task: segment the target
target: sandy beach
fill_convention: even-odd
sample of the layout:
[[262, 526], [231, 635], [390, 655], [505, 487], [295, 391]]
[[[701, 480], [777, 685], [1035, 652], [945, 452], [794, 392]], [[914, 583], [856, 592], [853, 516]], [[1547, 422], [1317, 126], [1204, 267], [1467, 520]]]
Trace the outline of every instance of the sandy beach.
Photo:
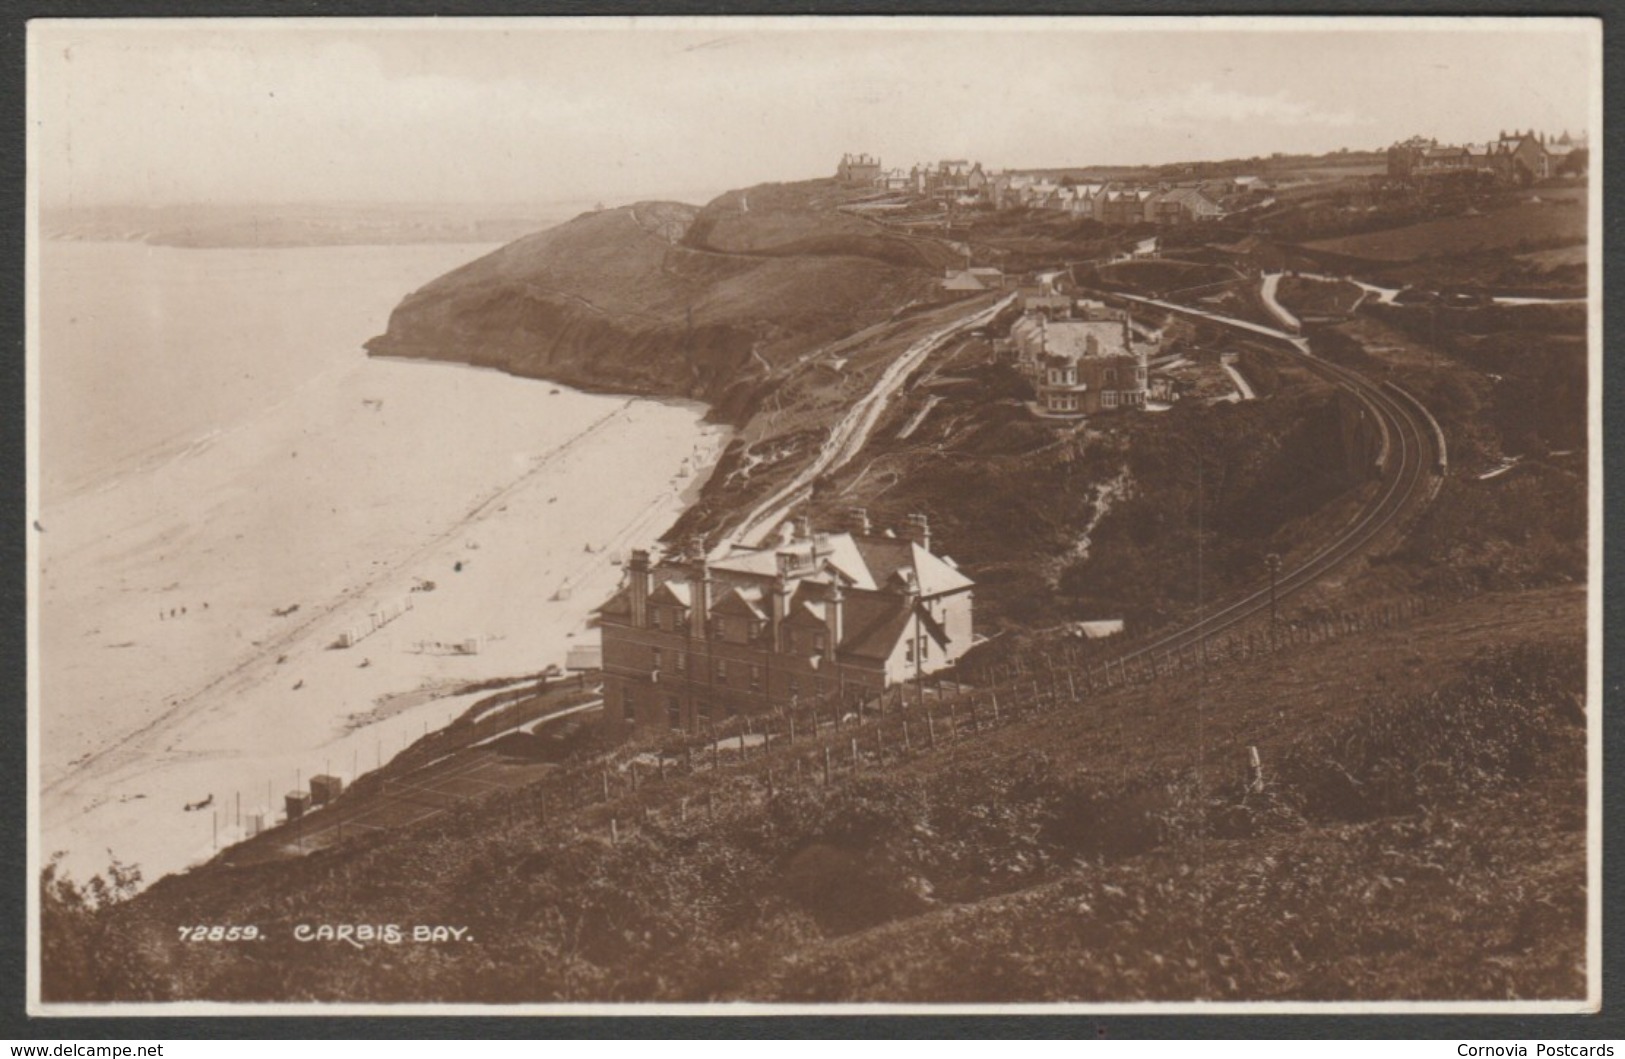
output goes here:
[[[726, 441], [726, 431], [701, 423], [703, 407], [598, 395], [455, 365], [366, 359], [346, 332], [273, 400], [107, 482], [55, 497], [39, 509], [39, 700], [36, 705], [42, 853], [65, 851], [67, 868], [79, 877], [105, 868], [111, 856], [140, 866], [148, 881], [206, 857], [235, 834], [236, 813], [279, 809], [283, 793], [318, 771], [353, 777], [460, 711], [478, 696], [443, 697], [465, 681], [527, 674], [563, 660], [571, 643], [591, 639], [585, 620], [620, 580], [614, 558], [662, 533], [687, 503]], [[422, 689], [403, 710], [378, 709], [381, 701]], [[400, 289], [373, 309], [379, 325]], [[213, 795], [209, 811], [183, 808]]]

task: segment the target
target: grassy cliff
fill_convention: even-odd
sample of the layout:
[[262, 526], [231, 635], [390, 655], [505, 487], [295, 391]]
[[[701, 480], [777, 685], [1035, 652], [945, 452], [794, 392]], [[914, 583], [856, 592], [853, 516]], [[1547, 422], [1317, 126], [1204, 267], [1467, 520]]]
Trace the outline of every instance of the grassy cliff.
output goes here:
[[367, 344], [372, 355], [431, 358], [471, 363], [586, 388], [706, 400], [724, 420], [746, 423], [757, 406], [761, 381], [811, 349], [859, 330], [933, 291], [931, 256], [902, 240], [867, 234], [862, 222], [829, 209], [737, 211], [726, 197], [704, 209], [673, 203], [646, 203], [581, 215], [563, 225], [523, 238], [432, 282], [406, 298], [392, 314], [387, 331]]

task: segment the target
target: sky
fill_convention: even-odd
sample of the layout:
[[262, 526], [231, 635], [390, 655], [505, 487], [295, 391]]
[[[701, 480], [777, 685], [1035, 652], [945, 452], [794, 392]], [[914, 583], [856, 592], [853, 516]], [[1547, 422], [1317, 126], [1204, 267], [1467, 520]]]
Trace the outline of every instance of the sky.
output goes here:
[[674, 197], [697, 202], [732, 187], [832, 174], [842, 151], [875, 153], [888, 166], [942, 158], [977, 158], [990, 168], [1156, 163], [1382, 147], [1416, 133], [1450, 142], [1491, 139], [1504, 129], [1586, 129], [1600, 56], [1600, 35], [1588, 20], [1276, 20], [1270, 27], [1235, 19], [604, 19], [35, 20], [29, 29], [30, 161], [44, 205], [219, 202], [524, 203]]

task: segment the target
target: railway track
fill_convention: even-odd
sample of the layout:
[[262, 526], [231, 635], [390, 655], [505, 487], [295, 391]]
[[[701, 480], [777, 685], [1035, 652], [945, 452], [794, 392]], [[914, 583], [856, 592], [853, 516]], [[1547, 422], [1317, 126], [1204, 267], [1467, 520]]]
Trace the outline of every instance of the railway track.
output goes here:
[[[1435, 479], [1445, 468], [1442, 435], [1426, 408], [1398, 387], [1385, 388], [1353, 370], [1314, 356], [1303, 339], [1282, 332], [1271, 334], [1258, 325], [1168, 303], [1159, 303], [1165, 308], [1256, 336], [1262, 333], [1291, 347], [1310, 370], [1352, 394], [1374, 418], [1379, 432], [1379, 454], [1376, 461], [1381, 483], [1377, 496], [1314, 554], [1283, 570], [1276, 579], [1273, 596], [1279, 601], [1311, 584], [1361, 552], [1436, 491]], [[1267, 583], [1201, 616], [1195, 621], [1122, 654], [1121, 662], [1150, 659], [1202, 644], [1211, 635], [1234, 628], [1270, 609], [1272, 591]]]

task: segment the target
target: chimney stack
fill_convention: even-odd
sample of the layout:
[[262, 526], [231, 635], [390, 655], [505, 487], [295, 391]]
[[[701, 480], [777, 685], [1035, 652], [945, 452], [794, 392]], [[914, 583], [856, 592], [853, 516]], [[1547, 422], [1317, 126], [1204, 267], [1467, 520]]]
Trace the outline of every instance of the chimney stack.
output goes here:
[[644, 549], [633, 550], [629, 566], [630, 582], [631, 619], [634, 627], [642, 628], [648, 626], [648, 599], [651, 589], [652, 576], [649, 551]]
[[709, 569], [708, 557], [702, 546], [694, 562], [691, 578], [690, 631], [691, 636], [696, 639], [707, 639], [709, 634], [709, 605], [711, 601], [712, 579]]
[[812, 534], [810, 517], [805, 514], [801, 514], [796, 517], [794, 521], [795, 530], [794, 535], [794, 540], [807, 540], [811, 538]]
[[848, 521], [849, 529], [854, 535], [866, 537], [872, 535], [872, 529], [867, 507], [856, 506], [849, 509], [848, 514]]
[[844, 592], [837, 578], [832, 584], [825, 606], [825, 614], [827, 638], [827, 657], [834, 658], [844, 635]]
[[929, 523], [926, 515], [918, 513], [908, 514], [906, 523], [902, 535], [920, 546], [923, 550], [930, 551], [931, 544]]
[[787, 615], [790, 590], [788, 580], [782, 569], [769, 589], [770, 605], [770, 650], [776, 653], [781, 652], [783, 643], [782, 626]]

